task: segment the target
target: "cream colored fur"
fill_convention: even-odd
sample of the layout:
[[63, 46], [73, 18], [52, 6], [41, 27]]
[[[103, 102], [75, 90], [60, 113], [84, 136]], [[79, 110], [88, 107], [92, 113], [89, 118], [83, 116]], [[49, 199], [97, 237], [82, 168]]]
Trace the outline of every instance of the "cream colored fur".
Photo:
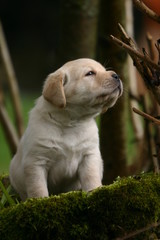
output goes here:
[[113, 106], [122, 93], [123, 89], [122, 84], [117, 75], [112, 71], [106, 71], [104, 67], [99, 63], [90, 59], [79, 59], [67, 63], [55, 72], [49, 75], [44, 84], [42, 96], [37, 101], [35, 107], [31, 110], [29, 120], [28, 126], [21, 140], [16, 154], [11, 162], [10, 169], [10, 177], [11, 183], [15, 189], [20, 195], [23, 200], [32, 197], [46, 197], [50, 194], [56, 194], [73, 190], [81, 190], [89, 191], [101, 186], [101, 182], [103, 173], [103, 165], [99, 148], [98, 130], [94, 118], [102, 112]]

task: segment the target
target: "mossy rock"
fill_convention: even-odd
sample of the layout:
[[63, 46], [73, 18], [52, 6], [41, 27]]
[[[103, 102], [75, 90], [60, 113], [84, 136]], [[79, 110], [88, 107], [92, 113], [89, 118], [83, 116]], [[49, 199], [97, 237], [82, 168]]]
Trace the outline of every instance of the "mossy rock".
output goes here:
[[52, 196], [48, 198], [38, 199], [30, 199], [23, 203], [22, 202], [12, 207], [8, 207], [0, 211], [0, 239], [5, 240], [32, 240], [41, 239], [50, 240], [54, 239], [58, 240], [63, 239], [69, 240], [80, 239], [96, 239], [105, 240], [120, 239], [128, 234], [144, 228], [142, 232], [129, 239], [156, 239], [160, 238], [160, 227], [153, 227], [152, 225], [160, 220], [160, 176], [152, 174], [144, 174], [139, 176], [119, 179], [111, 185], [99, 188], [88, 194], [84, 192], [71, 192], [57, 196]]

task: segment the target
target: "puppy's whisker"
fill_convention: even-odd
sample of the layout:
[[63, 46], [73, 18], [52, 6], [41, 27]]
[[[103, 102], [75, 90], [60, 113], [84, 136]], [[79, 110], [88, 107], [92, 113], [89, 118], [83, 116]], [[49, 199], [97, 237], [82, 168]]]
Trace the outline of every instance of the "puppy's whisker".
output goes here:
[[106, 68], [110, 61], [110, 59], [106, 60], [108, 59], [106, 59], [103, 65], [105, 69], [106, 69]]
[[111, 67], [107, 67], [109, 68], [105, 68], [107, 72], [108, 71], [113, 71], [113, 68]]
[[129, 92], [128, 88], [125, 88], [124, 86], [123, 91], [124, 92], [126, 93], [129, 94]]

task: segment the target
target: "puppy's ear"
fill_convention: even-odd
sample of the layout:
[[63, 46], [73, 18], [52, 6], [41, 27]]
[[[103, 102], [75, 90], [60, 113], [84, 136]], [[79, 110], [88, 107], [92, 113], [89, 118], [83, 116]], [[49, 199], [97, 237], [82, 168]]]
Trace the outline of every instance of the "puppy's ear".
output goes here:
[[64, 92], [63, 83], [63, 78], [65, 77], [64, 73], [60, 71], [56, 71], [55, 73], [49, 75], [45, 82], [42, 94], [43, 94], [44, 98], [55, 106], [60, 108], [64, 108], [66, 105], [66, 100]]

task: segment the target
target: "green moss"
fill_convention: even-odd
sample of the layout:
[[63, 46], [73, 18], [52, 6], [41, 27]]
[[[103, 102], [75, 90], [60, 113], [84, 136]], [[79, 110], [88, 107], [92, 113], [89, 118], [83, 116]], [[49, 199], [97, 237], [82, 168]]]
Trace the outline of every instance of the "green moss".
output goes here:
[[[145, 227], [152, 223], [157, 222], [160, 217], [160, 175], [145, 174], [139, 176], [119, 179], [111, 185], [97, 189], [89, 194], [82, 192], [72, 192], [68, 193], [41, 199], [30, 199], [13, 207], [9, 207], [0, 211], [0, 235], [3, 240], [14, 240], [48, 239], [100, 239], [104, 240], [117, 238], [134, 231]], [[160, 230], [158, 227], [135, 236], [135, 239], [149, 239], [149, 235], [154, 232], [155, 236], [160, 237]]]
[[[146, 175], [138, 178], [139, 179], [129, 178], [125, 178], [117, 181], [113, 184], [107, 187], [104, 187], [94, 193], [91, 198], [90, 207], [92, 208], [92, 212], [91, 219], [95, 219], [96, 215], [101, 216], [101, 222], [96, 223], [92, 221], [93, 229], [96, 229], [96, 232], [101, 232], [105, 230], [107, 235], [109, 239], [113, 239], [114, 237], [121, 236], [128, 233], [147, 226], [152, 223], [158, 220], [160, 215], [160, 176], [150, 175]], [[145, 239], [140, 236], [135, 239]]]
[[74, 236], [78, 234], [80, 240], [85, 238], [87, 231], [86, 213], [87, 209], [87, 205], [85, 200], [86, 194], [82, 192], [77, 192], [73, 193], [69, 193], [65, 195], [41, 199], [31, 199], [25, 202], [20, 204], [13, 208], [3, 210], [0, 214], [0, 234], [2, 237], [2, 239], [64, 239], [74, 239]]

